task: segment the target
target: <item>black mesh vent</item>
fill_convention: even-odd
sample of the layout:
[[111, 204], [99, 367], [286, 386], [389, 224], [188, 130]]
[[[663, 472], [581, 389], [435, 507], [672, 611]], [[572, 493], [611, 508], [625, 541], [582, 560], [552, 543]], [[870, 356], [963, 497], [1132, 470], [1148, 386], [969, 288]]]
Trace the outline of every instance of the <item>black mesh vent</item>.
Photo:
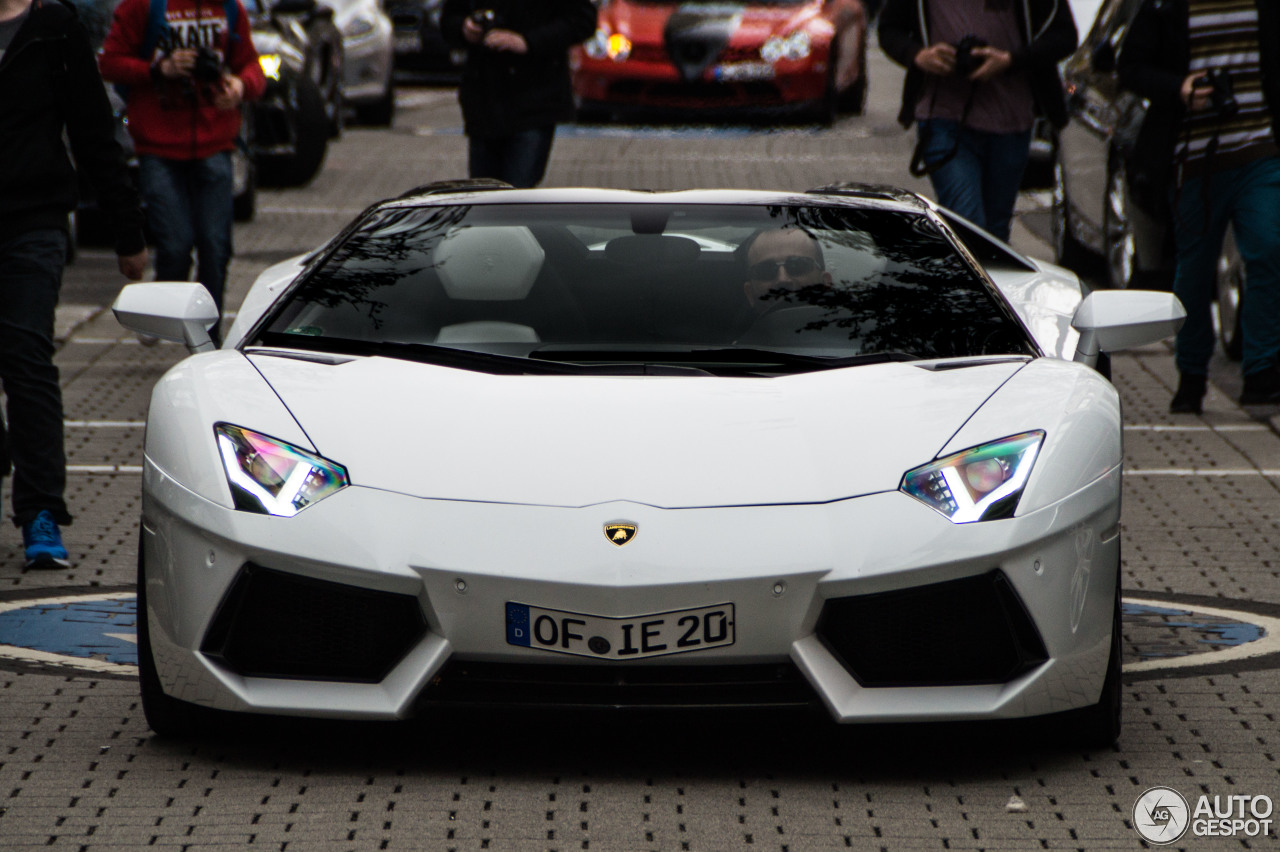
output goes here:
[[818, 624], [819, 637], [864, 687], [984, 684], [1005, 683], [1045, 661], [1048, 656], [1042, 640], [1022, 602], [1003, 573], [997, 569], [980, 576], [882, 593], [827, 600]]
[[426, 625], [416, 597], [309, 578], [247, 564], [224, 599], [202, 645], [202, 652], [222, 660], [241, 675], [358, 682], [379, 682], [423, 635]]
[[450, 660], [421, 697], [424, 704], [442, 704], [610, 707], [791, 707], [817, 704], [816, 694], [791, 663], [773, 664], [694, 666], [580, 665], [546, 664], [507, 664]]

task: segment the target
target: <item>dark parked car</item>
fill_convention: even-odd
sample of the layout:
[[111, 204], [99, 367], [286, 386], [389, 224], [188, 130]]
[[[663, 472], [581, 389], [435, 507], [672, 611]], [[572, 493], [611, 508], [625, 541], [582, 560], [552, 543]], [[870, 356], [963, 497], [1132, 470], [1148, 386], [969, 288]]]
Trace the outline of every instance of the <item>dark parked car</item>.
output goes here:
[[[1124, 161], [1116, 141], [1125, 137], [1124, 127], [1142, 106], [1133, 94], [1120, 89], [1115, 63], [1142, 0], [1104, 0], [1092, 22], [1077, 21], [1084, 36], [1080, 47], [1061, 65], [1071, 122], [1058, 134], [1053, 173], [1052, 235], [1057, 262], [1078, 270], [1105, 260], [1105, 281], [1113, 288], [1169, 289], [1173, 283], [1174, 260], [1171, 210], [1167, 204], [1148, 210], [1134, 203]], [[1244, 286], [1244, 271], [1232, 238], [1228, 232], [1218, 278], [1220, 340], [1229, 357], [1240, 358], [1239, 306]]]
[[465, 51], [451, 50], [444, 40], [440, 30], [440, 18], [443, 0], [386, 0], [384, 7], [393, 24], [394, 66], [398, 75], [411, 77], [432, 76], [446, 76], [456, 78], [465, 59]]
[[311, 0], [242, 0], [251, 18], [252, 34], [268, 84], [263, 98], [252, 105], [251, 114], [254, 159], [260, 178], [265, 185], [292, 186], [304, 184], [313, 178], [323, 164], [329, 138], [340, 133], [343, 123], [343, 55], [341, 35], [333, 22], [332, 10]]

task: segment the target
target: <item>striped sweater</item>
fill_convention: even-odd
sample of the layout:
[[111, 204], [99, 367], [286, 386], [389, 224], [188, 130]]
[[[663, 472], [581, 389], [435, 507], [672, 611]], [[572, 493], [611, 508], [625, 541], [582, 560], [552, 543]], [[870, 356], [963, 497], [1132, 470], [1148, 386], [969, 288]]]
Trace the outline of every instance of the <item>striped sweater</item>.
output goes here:
[[1207, 109], [1188, 112], [1181, 123], [1175, 161], [1182, 162], [1185, 176], [1239, 166], [1263, 157], [1280, 155], [1272, 128], [1275, 119], [1263, 96], [1260, 60], [1258, 15], [1255, 0], [1189, 0], [1190, 71], [1217, 69], [1229, 73], [1239, 110], [1234, 116], [1224, 117], [1210, 105]]

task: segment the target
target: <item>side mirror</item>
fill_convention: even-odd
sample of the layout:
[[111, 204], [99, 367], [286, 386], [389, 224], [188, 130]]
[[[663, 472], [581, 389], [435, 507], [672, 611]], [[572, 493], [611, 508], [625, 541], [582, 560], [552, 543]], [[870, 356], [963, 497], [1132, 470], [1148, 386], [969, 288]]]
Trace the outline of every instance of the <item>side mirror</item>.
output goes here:
[[184, 343], [192, 354], [215, 350], [208, 330], [220, 319], [218, 309], [208, 291], [199, 283], [177, 282], [150, 282], [125, 285], [111, 308], [117, 321], [128, 330], [170, 341]]
[[1070, 325], [1081, 334], [1073, 361], [1096, 367], [1099, 353], [1115, 351], [1156, 342], [1176, 334], [1186, 319], [1186, 311], [1176, 296], [1167, 292], [1132, 290], [1101, 290], [1089, 293], [1077, 308]]

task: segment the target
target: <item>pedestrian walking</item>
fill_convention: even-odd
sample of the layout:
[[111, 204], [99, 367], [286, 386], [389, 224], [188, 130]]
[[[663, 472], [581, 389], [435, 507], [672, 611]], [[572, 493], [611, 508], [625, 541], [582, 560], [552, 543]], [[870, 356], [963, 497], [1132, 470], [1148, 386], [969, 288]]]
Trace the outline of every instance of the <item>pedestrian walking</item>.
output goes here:
[[1211, 306], [1226, 227], [1230, 224], [1245, 267], [1247, 285], [1241, 307], [1243, 404], [1280, 404], [1280, 231], [1280, 7], [1257, 0], [1146, 0], [1135, 18], [1117, 64], [1122, 86], [1151, 101], [1134, 160], [1160, 169], [1159, 180], [1170, 186], [1176, 253], [1174, 291], [1187, 309], [1187, 320], [1177, 335], [1175, 358], [1180, 380], [1169, 409], [1174, 413], [1201, 413], [1214, 341]]
[[[139, 183], [155, 248], [155, 275], [158, 280], [188, 281], [195, 251], [197, 279], [209, 292], [222, 313], [227, 268], [231, 260], [234, 195], [232, 156], [241, 127], [241, 103], [261, 97], [266, 83], [251, 36], [248, 16], [239, 0], [123, 0], [115, 11], [99, 60], [104, 78], [127, 88], [128, 128], [139, 158]], [[221, 340], [219, 324], [210, 331], [216, 344]]]
[[905, 128], [917, 124], [917, 145], [911, 162], [914, 176], [929, 175], [938, 203], [1007, 241], [1018, 191], [1028, 158], [1035, 116], [1045, 116], [1056, 128], [1066, 124], [1067, 114], [1057, 63], [1077, 47], [1076, 27], [1066, 0], [887, 0], [880, 14], [878, 32], [881, 45], [890, 58], [907, 69], [899, 121]]
[[446, 0], [442, 10], [441, 31], [452, 47], [466, 49], [467, 58], [458, 92], [468, 141], [469, 176], [473, 178], [497, 178], [518, 187], [532, 187], [541, 182], [548, 162], [557, 123], [575, 117], [568, 58], [568, 48], [589, 38], [596, 30], [597, 12], [591, 0]]
[[12, 465], [12, 520], [22, 531], [26, 569], [69, 567], [68, 556], [59, 528], [72, 522], [64, 497], [66, 473], [63, 439], [63, 410], [58, 368], [54, 365], [54, 316], [69, 246], [69, 217], [76, 206], [79, 171], [87, 177], [114, 228], [119, 270], [129, 280], [141, 279], [147, 262], [141, 209], [115, 134], [114, 116], [87, 37], [72, 6], [59, 0], [0, 0], [0, 378], [7, 401], [8, 435], [0, 422], [0, 484]]

